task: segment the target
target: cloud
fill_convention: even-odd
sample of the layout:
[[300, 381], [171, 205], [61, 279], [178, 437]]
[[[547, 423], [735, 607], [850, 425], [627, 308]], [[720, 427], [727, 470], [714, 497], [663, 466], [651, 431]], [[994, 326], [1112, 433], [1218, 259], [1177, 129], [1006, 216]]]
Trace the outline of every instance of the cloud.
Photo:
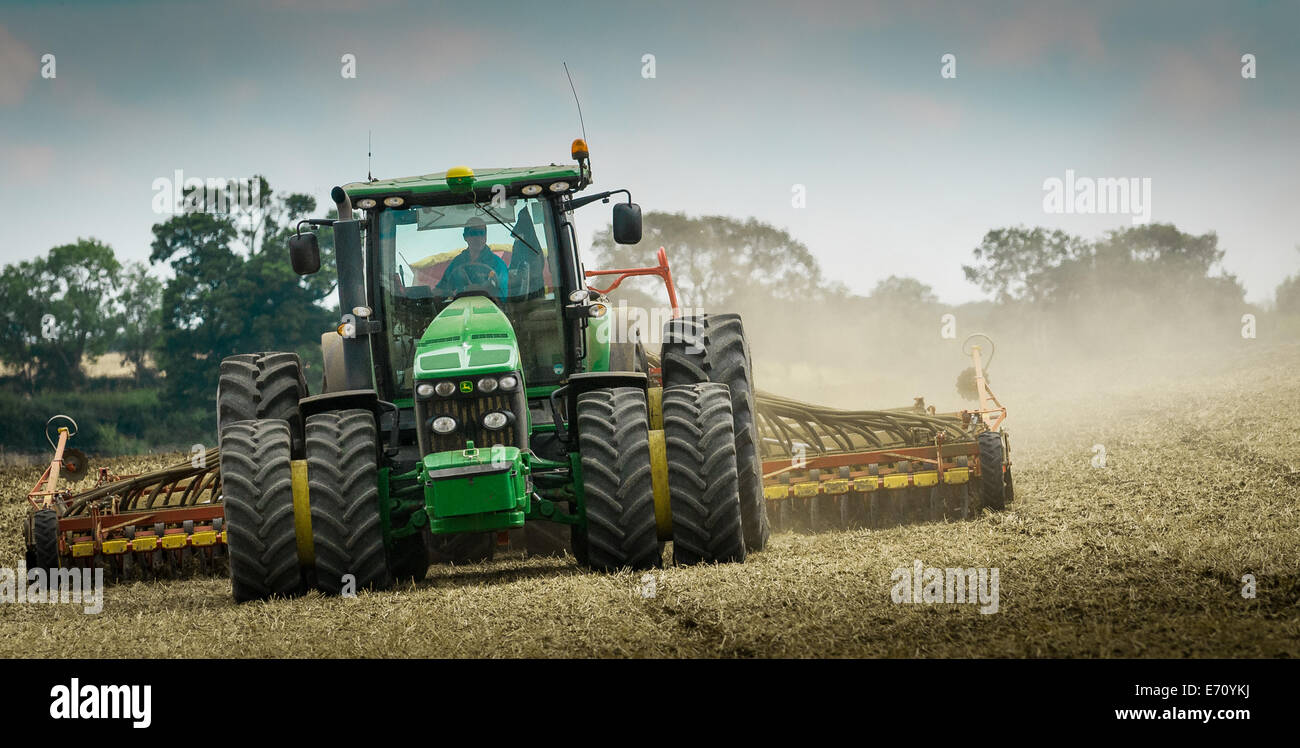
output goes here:
[[953, 129], [960, 121], [962, 114], [962, 106], [951, 98], [946, 98], [928, 94], [908, 91], [895, 91], [882, 94], [879, 109], [895, 120], [915, 123], [919, 126], [928, 126], [940, 129]]
[[1027, 65], [1043, 61], [1054, 55], [1080, 57], [1092, 64], [1105, 58], [1106, 49], [1100, 26], [1100, 18], [1091, 11], [1081, 6], [1057, 6], [1028, 4], [1011, 13], [992, 16], [981, 13], [978, 19], [985, 30], [983, 56], [994, 63], [1006, 65]]
[[16, 106], [22, 102], [31, 84], [39, 75], [39, 58], [30, 47], [12, 35], [4, 26], [0, 25], [0, 107]]
[[0, 161], [6, 174], [24, 181], [41, 181], [52, 176], [55, 157], [55, 151], [52, 147], [43, 145], [19, 145], [0, 147]]
[[1157, 53], [1150, 65], [1150, 73], [1144, 85], [1144, 91], [1148, 99], [1181, 114], [1207, 114], [1235, 108], [1239, 105], [1244, 87], [1250, 84], [1240, 76], [1242, 50], [1220, 38], [1195, 47], [1166, 47]]

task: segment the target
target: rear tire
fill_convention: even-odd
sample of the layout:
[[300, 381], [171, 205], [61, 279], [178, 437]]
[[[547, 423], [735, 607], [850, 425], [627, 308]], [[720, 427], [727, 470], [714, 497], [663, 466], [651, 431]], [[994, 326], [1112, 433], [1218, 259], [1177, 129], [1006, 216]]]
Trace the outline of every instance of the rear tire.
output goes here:
[[661, 564], [661, 548], [657, 538], [648, 437], [648, 410], [644, 391], [637, 388], [602, 388], [581, 394], [577, 401], [577, 421], [585, 501], [586, 529], [581, 543], [575, 541], [575, 551], [590, 567], [601, 570], [654, 568]]
[[695, 385], [666, 387], [663, 392], [663, 415], [672, 521], [674, 563], [679, 564], [742, 562], [746, 555], [741, 514], [730, 395], [726, 385], [719, 383], [703, 383]]
[[756, 417], [752, 360], [740, 316], [736, 314], [721, 314], [673, 319], [666, 324], [661, 355], [662, 377], [664, 387], [705, 382], [718, 382], [728, 385], [732, 407], [743, 529], [747, 550], [753, 552], [765, 548], [771, 533], [763, 491], [762, 466], [759, 448], [760, 440]]
[[291, 438], [288, 424], [281, 420], [228, 422], [220, 438], [220, 464], [232, 590], [236, 602], [300, 594], [303, 588], [295, 528], [290, 463]]
[[318, 414], [306, 419], [306, 454], [310, 492], [310, 507], [317, 587], [328, 594], [339, 594], [345, 587], [344, 576], [352, 575], [357, 590], [368, 588], [382, 589], [391, 586], [392, 578], [388, 565], [379, 510], [377, 463], [377, 431], [373, 412], [353, 409]]
[[221, 362], [217, 395], [218, 435], [225, 425], [241, 421], [283, 420], [289, 424], [292, 441], [292, 454], [295, 460], [304, 456], [304, 425], [298, 402], [307, 395], [307, 387], [299, 355], [280, 351], [229, 356]]
[[980, 497], [982, 505], [996, 511], [1004, 510], [1005, 506], [1006, 478], [1003, 471], [1004, 451], [1002, 436], [999, 432], [985, 431], [977, 436], [980, 458]]

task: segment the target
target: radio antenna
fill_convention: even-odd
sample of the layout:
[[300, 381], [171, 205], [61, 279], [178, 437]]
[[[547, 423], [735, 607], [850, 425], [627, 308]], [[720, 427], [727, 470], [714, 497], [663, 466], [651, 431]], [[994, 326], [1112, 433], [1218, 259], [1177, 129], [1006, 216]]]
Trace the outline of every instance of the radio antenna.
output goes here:
[[583, 140], [586, 141], [585, 124], [583, 120], [582, 112], [580, 102], [573, 83], [571, 75], [567, 66], [567, 62], [562, 62], [569, 83], [574, 96], [580, 121], [580, 127], [582, 132]]
[[368, 181], [375, 181], [372, 174], [372, 140], [371, 135], [372, 131], [368, 129]]

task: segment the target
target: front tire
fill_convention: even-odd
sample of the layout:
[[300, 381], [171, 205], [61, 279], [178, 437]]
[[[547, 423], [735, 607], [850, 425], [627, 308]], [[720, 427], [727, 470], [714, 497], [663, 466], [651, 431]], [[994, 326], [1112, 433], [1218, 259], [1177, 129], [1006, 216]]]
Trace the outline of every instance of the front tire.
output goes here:
[[658, 541], [651, 474], [648, 427], [648, 410], [644, 391], [637, 388], [602, 388], [581, 394], [577, 400], [577, 420], [585, 502], [586, 528], [581, 542], [574, 542], [576, 555], [594, 569], [610, 571], [622, 568], [647, 569], [661, 565], [661, 548]]
[[377, 431], [373, 412], [353, 409], [318, 414], [306, 419], [306, 448], [311, 518], [317, 588], [329, 594], [338, 594], [346, 588], [345, 577], [349, 575], [355, 580], [354, 589], [390, 587], [392, 580], [386, 553], [379, 509], [377, 465]]
[[220, 453], [223, 500], [233, 595], [237, 602], [301, 594], [303, 586], [295, 528], [290, 461], [291, 441], [289, 425], [280, 420], [234, 422], [226, 425], [220, 437]]
[[743, 532], [730, 398], [726, 384], [704, 383], [695, 385], [666, 387], [663, 392], [663, 414], [672, 522], [674, 562], [680, 564], [744, 561], [746, 554]]

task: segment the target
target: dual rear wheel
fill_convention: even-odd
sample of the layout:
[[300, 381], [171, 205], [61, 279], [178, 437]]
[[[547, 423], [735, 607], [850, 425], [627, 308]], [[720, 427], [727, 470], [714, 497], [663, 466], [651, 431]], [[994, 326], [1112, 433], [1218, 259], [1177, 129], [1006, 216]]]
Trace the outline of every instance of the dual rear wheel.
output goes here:
[[[586, 513], [586, 530], [575, 533], [575, 553], [581, 562], [600, 570], [655, 568], [662, 564], [662, 546], [659, 535], [647, 400], [640, 388], [606, 388], [584, 393], [578, 397], [577, 420]], [[742, 562], [746, 557], [730, 396], [726, 386], [717, 382], [668, 387], [663, 390], [663, 435], [666, 476], [660, 476], [660, 492], [667, 490], [671, 517], [674, 563]]]
[[[386, 550], [380, 521], [378, 497], [378, 440], [374, 413], [357, 409], [324, 412], [304, 419], [297, 404], [307, 394], [300, 361], [293, 353], [260, 353], [229, 357], [223, 361], [217, 399], [223, 497], [233, 595], [239, 602], [304, 593], [311, 586], [331, 595], [391, 585], [394, 565], [405, 575], [423, 574], [420, 561], [409, 547]], [[310, 511], [294, 510], [294, 460], [305, 460]]]

